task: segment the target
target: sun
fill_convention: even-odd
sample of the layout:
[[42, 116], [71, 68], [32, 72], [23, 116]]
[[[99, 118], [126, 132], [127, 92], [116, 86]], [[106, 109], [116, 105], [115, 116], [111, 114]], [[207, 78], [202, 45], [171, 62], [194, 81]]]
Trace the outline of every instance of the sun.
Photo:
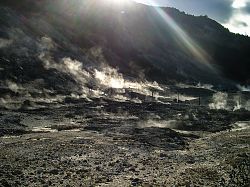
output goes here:
[[128, 3], [132, 0], [102, 0], [103, 2], [107, 4], [118, 5], [122, 5], [126, 3]]
[[126, 1], [128, 0], [105, 0], [108, 1], [115, 3], [121, 3]]
[[234, 0], [232, 6], [232, 7], [236, 9], [243, 8], [247, 6], [247, 1], [245, 0]]

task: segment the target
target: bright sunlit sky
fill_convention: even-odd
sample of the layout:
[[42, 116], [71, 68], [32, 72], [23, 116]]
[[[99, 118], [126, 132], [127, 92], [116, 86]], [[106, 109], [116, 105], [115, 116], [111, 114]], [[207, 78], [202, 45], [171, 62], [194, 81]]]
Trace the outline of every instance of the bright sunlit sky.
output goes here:
[[150, 4], [158, 5], [163, 6], [174, 7], [189, 14], [198, 15], [206, 15], [213, 19], [217, 21], [226, 27], [232, 32], [238, 33], [250, 36], [250, 0], [136, 0], [134, 1]]

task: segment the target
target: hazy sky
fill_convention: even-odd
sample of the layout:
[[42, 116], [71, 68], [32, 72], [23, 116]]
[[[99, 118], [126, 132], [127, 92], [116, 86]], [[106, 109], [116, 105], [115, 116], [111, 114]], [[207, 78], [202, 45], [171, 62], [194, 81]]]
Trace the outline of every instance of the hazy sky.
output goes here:
[[226, 27], [231, 31], [237, 33], [250, 35], [250, 0], [136, 0], [134, 1], [150, 4], [173, 7], [190, 14], [197, 15], [207, 15], [211, 18], [217, 21]]

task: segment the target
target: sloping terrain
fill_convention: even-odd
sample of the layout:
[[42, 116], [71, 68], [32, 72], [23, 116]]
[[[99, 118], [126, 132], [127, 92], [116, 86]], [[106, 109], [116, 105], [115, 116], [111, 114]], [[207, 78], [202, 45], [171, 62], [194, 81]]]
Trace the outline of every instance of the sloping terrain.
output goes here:
[[[5, 75], [5, 79], [11, 79], [16, 78], [18, 82], [25, 82], [36, 78], [43, 79], [51, 87], [50, 79], [58, 80], [58, 85], [63, 81], [66, 87], [74, 81], [60, 72], [55, 72], [56, 68], [51, 63], [62, 63], [62, 58], [68, 58], [79, 61], [86, 68], [98, 66], [102, 64], [109, 65], [116, 68], [125, 75], [137, 79], [155, 81], [159, 83], [171, 83], [176, 82], [221, 84], [230, 85], [236, 83], [249, 83], [249, 58], [247, 53], [250, 46], [248, 37], [233, 34], [214, 21], [204, 16], [196, 17], [189, 15], [172, 8], [159, 9], [129, 1], [122, 4], [114, 4], [103, 1], [74, 0], [70, 1], [34, 1], [26, 0], [21, 3], [14, 0], [1, 2], [1, 58], [1, 74]], [[35, 70], [32, 69], [32, 63], [36, 63]], [[6, 63], [4, 59], [9, 60], [10, 64]], [[14, 66], [15, 70], [7, 67]], [[233, 81], [228, 81], [227, 77]]]
[[119, 3], [109, 0], [7, 0], [0, 3], [0, 186], [221, 186], [249, 186], [249, 146], [250, 96], [248, 89], [250, 75], [249, 60], [250, 39], [244, 36], [233, 34], [216, 22], [204, 16], [195, 17], [171, 8], [162, 8], [143, 5], [130, 0]]

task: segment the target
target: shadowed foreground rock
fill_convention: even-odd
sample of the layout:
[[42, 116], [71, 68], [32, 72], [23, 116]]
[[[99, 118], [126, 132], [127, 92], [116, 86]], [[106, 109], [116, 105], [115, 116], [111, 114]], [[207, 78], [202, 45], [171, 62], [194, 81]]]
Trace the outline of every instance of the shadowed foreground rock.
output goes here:
[[[15, 133], [7, 133], [0, 138], [0, 186], [175, 186], [249, 186], [250, 156], [249, 145], [250, 141], [249, 130], [249, 122], [245, 122], [244, 130], [220, 131], [224, 129], [231, 129], [235, 119], [238, 121], [243, 117], [235, 112], [218, 111], [214, 112], [204, 107], [202, 115], [197, 108], [195, 115], [199, 119], [183, 118], [182, 123], [176, 121], [176, 126], [173, 126], [173, 120], [169, 123], [169, 119], [177, 119], [176, 115], [180, 116], [194, 115], [192, 108], [180, 105], [165, 105], [154, 103], [137, 104], [133, 103], [105, 102], [102, 107], [93, 107], [99, 103], [67, 105], [56, 109], [52, 108], [21, 111], [13, 111], [1, 110], [0, 121], [10, 125], [6, 126], [13, 129], [21, 128], [25, 134]], [[205, 112], [210, 114], [207, 123], [215, 123], [206, 131], [201, 124], [199, 131], [196, 122], [203, 117]], [[192, 131], [190, 124], [195, 124], [196, 131]]]

